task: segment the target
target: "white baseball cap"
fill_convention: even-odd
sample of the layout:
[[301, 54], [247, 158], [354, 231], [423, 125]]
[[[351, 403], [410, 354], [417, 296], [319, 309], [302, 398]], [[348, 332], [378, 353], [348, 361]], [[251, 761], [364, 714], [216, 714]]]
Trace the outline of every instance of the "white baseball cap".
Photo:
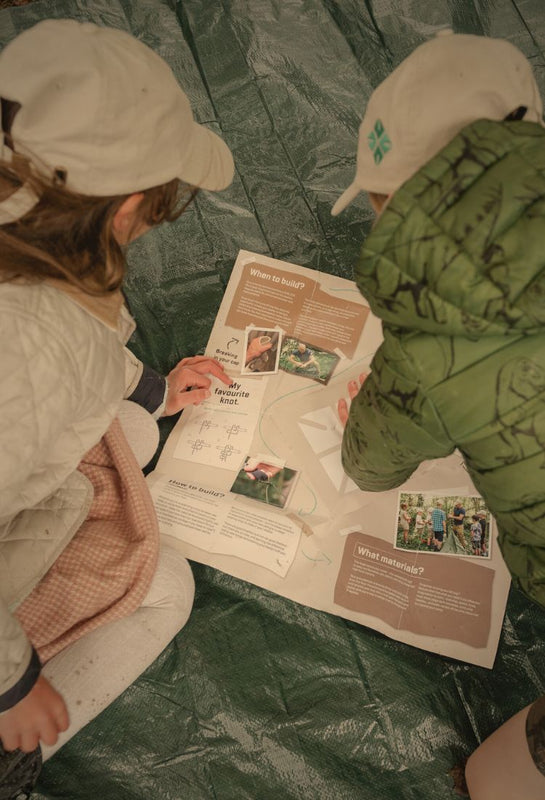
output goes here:
[[[20, 104], [11, 128], [12, 148], [45, 170], [65, 172], [67, 189], [93, 196], [110, 196], [141, 191], [177, 178], [191, 185], [211, 190], [221, 190], [231, 183], [234, 172], [233, 158], [227, 145], [213, 132], [195, 122], [188, 99], [166, 62], [151, 49], [124, 31], [66, 19], [43, 21], [17, 36], [0, 54], [0, 97]], [[32, 194], [23, 187], [0, 205], [1, 210], [15, 218], [28, 210], [37, 200], [31, 201]], [[1, 155], [9, 161], [13, 154], [4, 146]]]
[[524, 120], [542, 123], [543, 108], [541, 97], [529, 62], [519, 50], [507, 41], [474, 35], [454, 34], [449, 30], [442, 30], [436, 37], [415, 49], [371, 94], [359, 132], [356, 177], [333, 206], [331, 213], [335, 216], [348, 206], [362, 190], [388, 195], [396, 190], [444, 147], [467, 125], [479, 119], [501, 120], [520, 107], [525, 107]]

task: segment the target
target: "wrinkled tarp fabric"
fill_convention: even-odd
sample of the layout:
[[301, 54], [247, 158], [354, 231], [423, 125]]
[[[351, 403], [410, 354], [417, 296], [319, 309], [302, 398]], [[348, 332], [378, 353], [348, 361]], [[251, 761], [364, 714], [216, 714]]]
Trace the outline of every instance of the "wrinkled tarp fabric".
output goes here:
[[[150, 800], [330, 800], [444, 800], [455, 797], [448, 772], [508, 717], [545, 692], [545, 619], [542, 611], [513, 590], [494, 670], [481, 669], [414, 650], [352, 623], [310, 610], [203, 566], [195, 565], [197, 600], [188, 625], [140, 679], [45, 766], [35, 800]], [[94, 0], [41, 0], [33, 4], [0, 12], [0, 45], [42, 18], [72, 17], [127, 29], [157, 50], [170, 63], [188, 93], [198, 119], [220, 133], [232, 148], [238, 170], [232, 187], [219, 195], [201, 194], [192, 209], [175, 224], [151, 233], [131, 248], [127, 294], [140, 327], [131, 344], [138, 355], [158, 370], [168, 370], [181, 356], [202, 352], [239, 247], [349, 277], [373, 218], [363, 195], [338, 218], [330, 218], [330, 206], [353, 178], [358, 125], [370, 92], [413, 48], [441, 28], [508, 38], [530, 58], [543, 94], [545, 87], [545, 15], [541, 0], [253, 0]], [[164, 423], [163, 439], [172, 425]], [[316, 562], [317, 573], [328, 565]]]

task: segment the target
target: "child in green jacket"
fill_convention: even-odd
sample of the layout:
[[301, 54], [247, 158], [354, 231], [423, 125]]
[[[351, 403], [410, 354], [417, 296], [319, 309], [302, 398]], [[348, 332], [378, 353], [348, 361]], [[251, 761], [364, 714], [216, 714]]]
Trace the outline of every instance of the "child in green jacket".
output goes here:
[[458, 448], [476, 487], [497, 520], [500, 546], [516, 585], [545, 606], [545, 135], [539, 92], [528, 60], [507, 41], [445, 32], [415, 50], [372, 94], [360, 129], [356, 178], [331, 211], [336, 215], [362, 191], [367, 191], [380, 218], [364, 244], [355, 272], [356, 283], [383, 324], [384, 341], [373, 359], [372, 372], [351, 402], [343, 440], [343, 462], [346, 472], [365, 491], [384, 491], [404, 483], [423, 460], [445, 457]]

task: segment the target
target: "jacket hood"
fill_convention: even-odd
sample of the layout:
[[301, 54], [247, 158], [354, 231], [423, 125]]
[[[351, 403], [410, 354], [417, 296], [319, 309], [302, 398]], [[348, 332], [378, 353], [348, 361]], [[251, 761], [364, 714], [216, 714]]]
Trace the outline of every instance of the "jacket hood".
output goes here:
[[545, 325], [545, 129], [537, 123], [481, 120], [467, 127], [437, 155], [395, 193], [363, 246], [355, 272], [356, 283], [376, 315], [392, 326], [450, 336], [478, 337], [535, 333]]

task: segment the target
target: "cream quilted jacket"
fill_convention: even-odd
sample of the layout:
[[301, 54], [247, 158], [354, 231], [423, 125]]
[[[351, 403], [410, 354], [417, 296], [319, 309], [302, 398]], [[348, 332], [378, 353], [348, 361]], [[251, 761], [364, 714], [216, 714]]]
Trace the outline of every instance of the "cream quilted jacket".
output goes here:
[[39, 663], [23, 631], [12, 613], [54, 562], [84, 520], [92, 500], [92, 486], [76, 468], [84, 454], [97, 443], [114, 418], [123, 398], [130, 396], [142, 373], [142, 365], [123, 345], [135, 326], [119, 293], [106, 299], [88, 297], [58, 282], [44, 284], [0, 283], [0, 712], [12, 706], [28, 692], [37, 678]]

